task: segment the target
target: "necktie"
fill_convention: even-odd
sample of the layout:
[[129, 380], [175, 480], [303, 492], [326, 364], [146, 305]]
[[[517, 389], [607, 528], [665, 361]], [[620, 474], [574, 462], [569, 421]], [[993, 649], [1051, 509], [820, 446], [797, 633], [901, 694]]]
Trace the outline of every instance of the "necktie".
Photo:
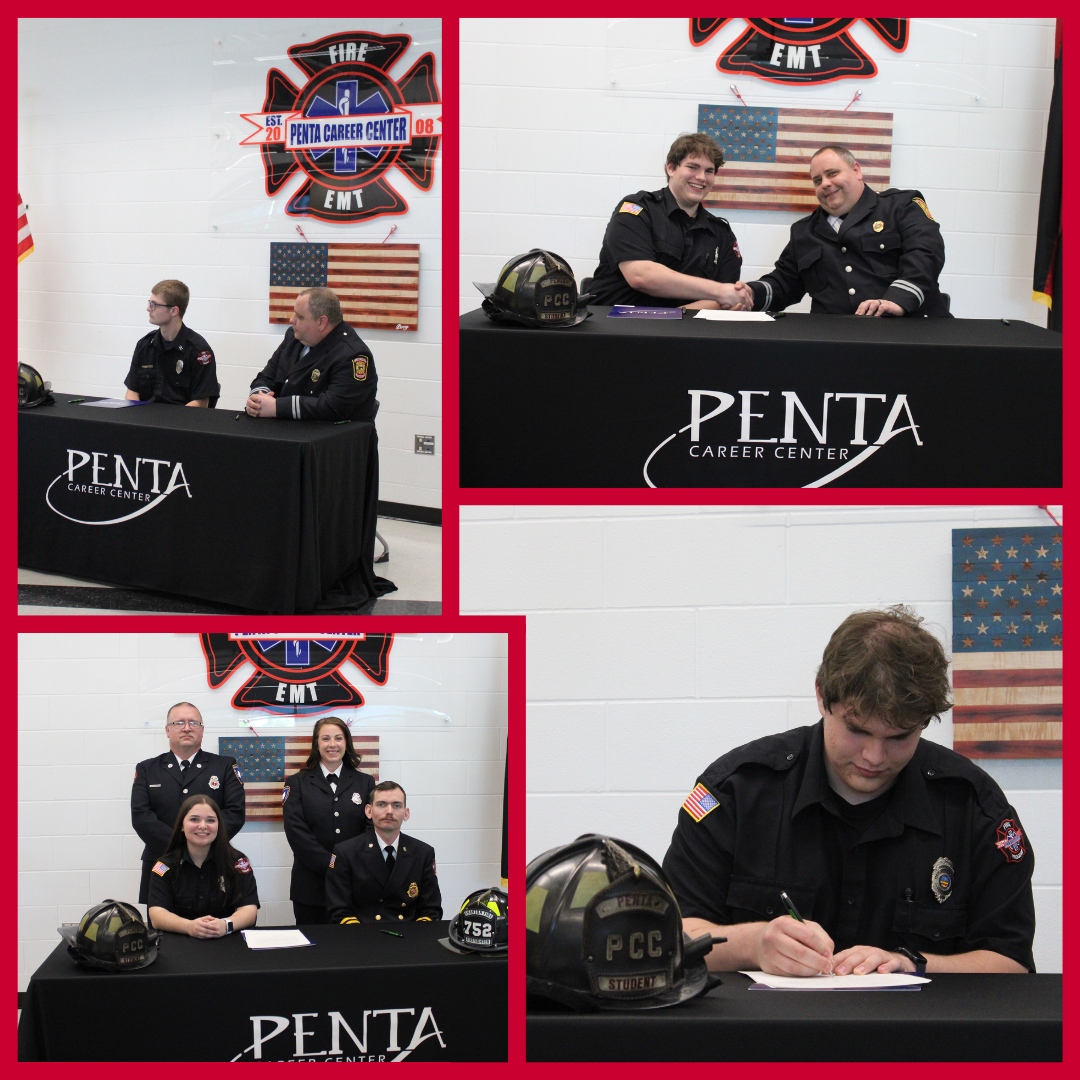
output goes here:
[[386, 848], [386, 857], [385, 861], [388, 877], [392, 873], [395, 863], [395, 859], [394, 848], [391, 846]]
[[190, 764], [189, 760], [182, 760], [180, 763], [180, 768], [182, 773], [186, 772]]
[[[327, 780], [333, 787], [338, 783], [338, 774], [332, 773], [327, 775]], [[336, 786], [335, 788], [335, 794], [336, 792]]]

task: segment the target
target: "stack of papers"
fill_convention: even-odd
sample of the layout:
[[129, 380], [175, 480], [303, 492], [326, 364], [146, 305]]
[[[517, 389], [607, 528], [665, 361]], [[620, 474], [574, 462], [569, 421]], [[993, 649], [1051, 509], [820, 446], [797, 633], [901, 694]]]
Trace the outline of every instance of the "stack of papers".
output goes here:
[[313, 943], [298, 929], [263, 930], [249, 929], [241, 932], [249, 948], [256, 950], [293, 948], [313, 945]]
[[931, 979], [904, 973], [852, 975], [836, 976], [827, 974], [807, 977], [793, 977], [768, 974], [760, 971], [742, 971], [757, 984], [773, 989], [790, 990], [859, 990], [917, 988]]

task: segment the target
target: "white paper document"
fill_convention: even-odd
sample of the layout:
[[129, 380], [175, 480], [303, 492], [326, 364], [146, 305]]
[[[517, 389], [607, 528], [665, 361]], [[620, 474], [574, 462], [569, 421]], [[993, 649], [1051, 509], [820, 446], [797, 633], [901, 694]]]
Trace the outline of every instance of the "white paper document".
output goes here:
[[905, 973], [846, 975], [842, 976], [824, 975], [801, 977], [791, 977], [768, 974], [760, 971], [741, 971], [757, 983], [773, 989], [790, 990], [865, 990], [907, 988], [920, 986], [931, 981], [927, 978]]
[[241, 932], [249, 948], [256, 950], [294, 948], [298, 947], [309, 946], [313, 944], [299, 929], [285, 929], [265, 930], [249, 929]]
[[776, 321], [767, 312], [759, 312], [707, 309], [698, 309], [694, 317], [710, 320], [729, 321]]

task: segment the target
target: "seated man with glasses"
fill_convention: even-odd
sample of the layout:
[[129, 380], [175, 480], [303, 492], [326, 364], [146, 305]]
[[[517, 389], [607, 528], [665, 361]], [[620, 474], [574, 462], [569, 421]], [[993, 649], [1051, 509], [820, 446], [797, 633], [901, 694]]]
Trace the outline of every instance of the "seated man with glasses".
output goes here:
[[193, 794], [209, 795], [219, 807], [229, 836], [233, 838], [245, 823], [245, 794], [240, 772], [233, 757], [210, 754], [201, 750], [204, 726], [199, 710], [189, 702], [180, 702], [168, 709], [165, 729], [169, 742], [169, 751], [139, 763], [136, 767], [131, 797], [131, 823], [144, 844], [139, 903], [148, 902], [150, 870], [167, 848], [181, 805]]
[[206, 407], [221, 394], [213, 351], [204, 338], [184, 325], [182, 320], [188, 306], [190, 294], [187, 286], [179, 280], [167, 279], [154, 285], [147, 306], [149, 322], [157, 328], [137, 342], [126, 381], [126, 399]]

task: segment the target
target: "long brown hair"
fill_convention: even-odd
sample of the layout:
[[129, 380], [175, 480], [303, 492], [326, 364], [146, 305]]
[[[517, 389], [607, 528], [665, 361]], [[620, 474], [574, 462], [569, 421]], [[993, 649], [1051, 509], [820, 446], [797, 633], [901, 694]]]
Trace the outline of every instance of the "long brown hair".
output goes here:
[[225, 880], [227, 893], [231, 903], [239, 904], [242, 897], [240, 877], [235, 865], [241, 854], [230, 844], [227, 828], [219, 806], [213, 798], [205, 794], [196, 794], [187, 798], [179, 809], [166, 850], [161, 857], [165, 859], [174, 854], [187, 856], [186, 838], [183, 831], [183, 821], [194, 806], [204, 804], [212, 808], [217, 815], [218, 823], [217, 836], [211, 845], [208, 858], [212, 861], [217, 875]]
[[321, 760], [318, 745], [318, 739], [321, 728], [328, 724], [336, 724], [344, 733], [346, 745], [344, 761], [355, 770], [359, 770], [360, 766], [359, 759], [354, 749], [351, 733], [345, 721], [335, 716], [321, 718], [316, 722], [312, 734], [312, 742], [310, 754], [303, 768], [307, 770], [315, 769]]

